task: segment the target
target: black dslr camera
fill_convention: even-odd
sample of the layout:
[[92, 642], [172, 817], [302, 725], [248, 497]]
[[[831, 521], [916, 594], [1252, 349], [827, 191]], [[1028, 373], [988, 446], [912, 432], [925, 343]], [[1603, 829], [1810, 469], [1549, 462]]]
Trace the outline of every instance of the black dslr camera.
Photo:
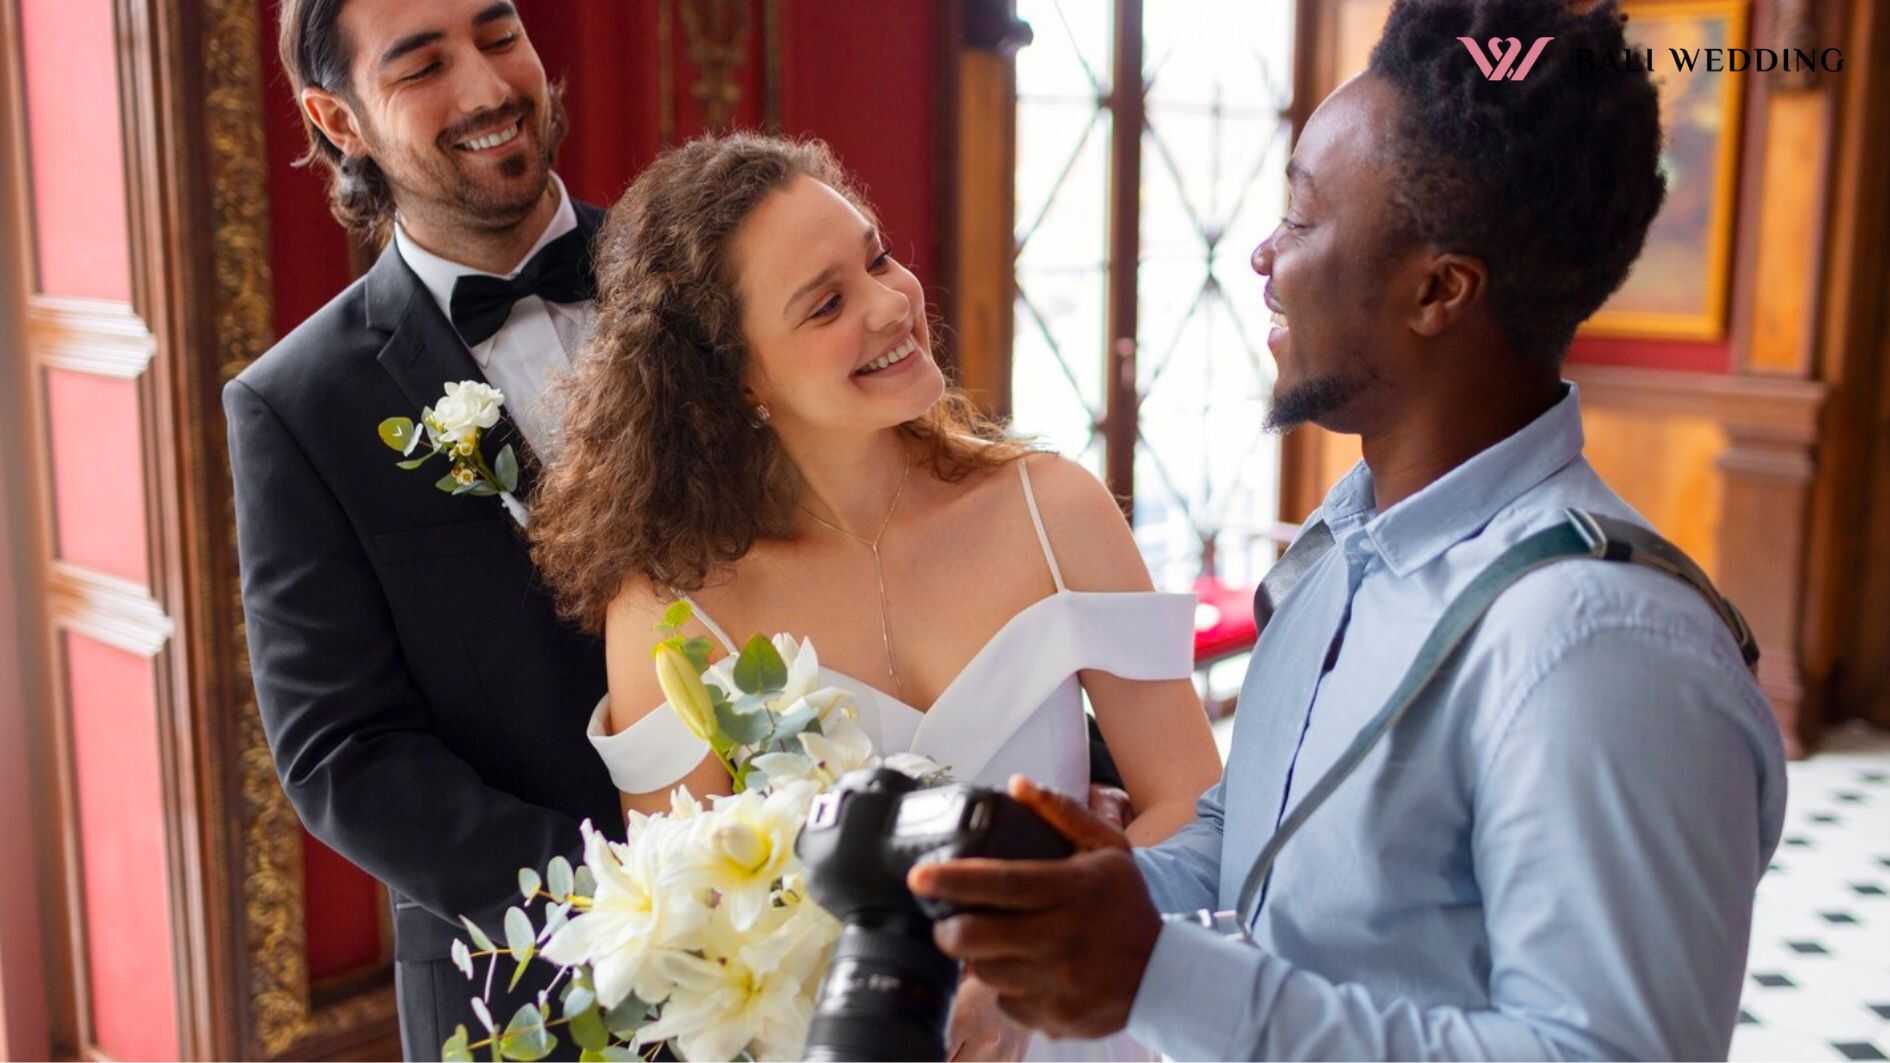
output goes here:
[[803, 1058], [810, 1060], [944, 1060], [946, 1025], [960, 972], [957, 963], [938, 951], [932, 937], [932, 922], [958, 913], [955, 907], [917, 898], [906, 887], [906, 873], [919, 862], [964, 858], [1057, 859], [1074, 853], [1073, 845], [1034, 812], [999, 791], [963, 784], [922, 789], [910, 776], [880, 768], [846, 775], [835, 789], [817, 798], [795, 848], [805, 867], [810, 896], [845, 925], [818, 994]]

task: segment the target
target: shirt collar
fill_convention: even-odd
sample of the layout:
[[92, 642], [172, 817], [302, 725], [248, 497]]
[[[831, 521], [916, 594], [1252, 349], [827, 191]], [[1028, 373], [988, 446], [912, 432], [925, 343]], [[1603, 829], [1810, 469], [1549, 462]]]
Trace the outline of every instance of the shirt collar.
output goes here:
[[1414, 494], [1381, 513], [1375, 511], [1374, 482], [1369, 468], [1362, 460], [1332, 488], [1311, 520], [1323, 519], [1341, 540], [1347, 528], [1363, 523], [1362, 533], [1392, 572], [1402, 577], [1434, 560], [1452, 546], [1474, 535], [1505, 507], [1580, 457], [1584, 446], [1577, 386], [1565, 381], [1566, 392], [1559, 401], [1524, 428], [1479, 453]]
[[[468, 275], [499, 276], [444, 258], [423, 248], [409, 236], [398, 222], [394, 227], [394, 238], [400, 254], [438, 304], [450, 322], [453, 288], [459, 278]], [[551, 180], [559, 198], [559, 205], [551, 221], [535, 243], [519, 260], [512, 270], [502, 277], [509, 279], [517, 274], [545, 246], [577, 228], [576, 212], [560, 178], [554, 173]]]

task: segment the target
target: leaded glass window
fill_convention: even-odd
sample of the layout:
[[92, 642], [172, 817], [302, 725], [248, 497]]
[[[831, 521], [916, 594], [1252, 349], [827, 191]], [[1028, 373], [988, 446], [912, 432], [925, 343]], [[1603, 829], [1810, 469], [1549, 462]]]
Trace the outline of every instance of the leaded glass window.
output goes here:
[[[1035, 41], [1017, 54], [1016, 291], [1011, 400], [1016, 426], [1088, 465], [1129, 501], [1138, 541], [1159, 586], [1184, 590], [1206, 571], [1232, 583], [1253, 582], [1271, 560], [1278, 504], [1279, 440], [1261, 431], [1274, 377], [1260, 284], [1247, 263], [1254, 247], [1273, 228], [1285, 203], [1284, 166], [1290, 149], [1294, 0], [1018, 0], [1018, 16], [1031, 25]], [[1130, 233], [1110, 220], [1134, 218]]]

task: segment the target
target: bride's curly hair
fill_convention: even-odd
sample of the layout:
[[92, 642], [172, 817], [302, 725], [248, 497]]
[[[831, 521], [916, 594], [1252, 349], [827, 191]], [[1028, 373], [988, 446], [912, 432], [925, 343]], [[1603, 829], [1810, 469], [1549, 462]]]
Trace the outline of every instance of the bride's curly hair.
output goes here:
[[[803, 481], [772, 430], [756, 425], [742, 389], [747, 355], [730, 246], [738, 227], [764, 199], [802, 175], [824, 182], [872, 218], [869, 204], [823, 142], [738, 133], [697, 139], [662, 155], [644, 171], [610, 212], [595, 249], [598, 289], [596, 330], [564, 385], [563, 449], [537, 487], [529, 529], [533, 559], [564, 615], [593, 631], [601, 630], [607, 607], [633, 575], [646, 578], [663, 593], [691, 593], [746, 554], [758, 538], [788, 535]], [[1031, 448], [1010, 438], [954, 387], [921, 417], [898, 428], [939, 478], [952, 482], [1023, 456]]]

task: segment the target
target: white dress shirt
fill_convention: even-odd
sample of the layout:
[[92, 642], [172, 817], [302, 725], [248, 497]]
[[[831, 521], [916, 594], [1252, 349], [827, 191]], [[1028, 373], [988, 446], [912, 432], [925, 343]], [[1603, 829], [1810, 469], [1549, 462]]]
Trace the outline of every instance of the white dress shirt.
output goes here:
[[[505, 394], [505, 409], [541, 463], [551, 461], [559, 447], [560, 410], [549, 400], [548, 391], [556, 378], [571, 368], [580, 349], [593, 330], [596, 316], [594, 300], [565, 304], [549, 303], [534, 295], [516, 302], [503, 326], [491, 338], [469, 349], [487, 382]], [[471, 274], [494, 275], [447, 259], [421, 248], [397, 223], [394, 236], [400, 254], [434, 298], [450, 322], [453, 288], [460, 277]], [[503, 279], [511, 279], [546, 245], [577, 228], [576, 211], [559, 177], [550, 177], [560, 200], [556, 213], [538, 240]]]

